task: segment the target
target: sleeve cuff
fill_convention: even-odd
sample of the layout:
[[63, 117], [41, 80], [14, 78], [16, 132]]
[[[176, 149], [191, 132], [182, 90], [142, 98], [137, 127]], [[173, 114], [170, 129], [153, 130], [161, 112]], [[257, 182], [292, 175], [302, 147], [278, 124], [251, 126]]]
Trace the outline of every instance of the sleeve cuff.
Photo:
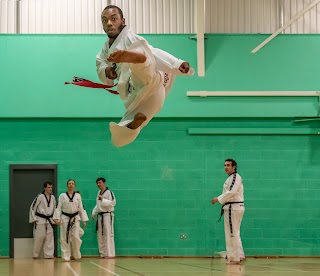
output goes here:
[[102, 83], [108, 85], [113, 85], [114, 83], [114, 81], [110, 79], [107, 78], [105, 74], [105, 70], [107, 67], [108, 66], [104, 66], [100, 67], [100, 69], [98, 73], [99, 78]]
[[224, 204], [223, 197], [221, 195], [217, 197], [218, 201], [220, 204]]

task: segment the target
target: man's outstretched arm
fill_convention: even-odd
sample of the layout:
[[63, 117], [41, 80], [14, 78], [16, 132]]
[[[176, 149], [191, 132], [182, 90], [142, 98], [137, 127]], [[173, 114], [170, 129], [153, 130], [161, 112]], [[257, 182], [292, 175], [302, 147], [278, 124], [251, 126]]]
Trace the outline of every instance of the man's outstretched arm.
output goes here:
[[156, 48], [155, 48], [150, 45], [151, 50], [154, 55], [156, 62], [156, 68], [161, 71], [176, 75], [192, 75], [194, 74], [194, 70], [190, 67], [189, 63], [177, 58], [174, 56], [160, 49]]

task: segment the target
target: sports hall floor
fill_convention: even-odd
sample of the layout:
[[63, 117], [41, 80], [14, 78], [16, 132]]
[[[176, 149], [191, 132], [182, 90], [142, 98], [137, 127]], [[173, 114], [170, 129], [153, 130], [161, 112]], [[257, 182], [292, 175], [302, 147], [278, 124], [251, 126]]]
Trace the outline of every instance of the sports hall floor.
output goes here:
[[86, 276], [95, 275], [100, 276], [105, 275], [132, 276], [136, 275], [145, 276], [192, 276], [190, 275], [205, 276], [213, 275], [218, 276], [238, 276], [242, 275], [251, 276], [263, 276], [267, 275], [278, 276], [320, 276], [320, 258], [275, 258], [269, 259], [257, 258], [248, 258], [242, 265], [226, 265], [224, 260], [217, 258], [159, 258], [155, 259], [145, 258], [121, 258], [113, 259], [84, 258], [80, 261], [62, 262], [60, 258], [52, 260], [14, 259], [0, 259], [0, 276], [8, 275], [21, 276], [33, 275], [40, 276], [78, 276], [82, 275]]

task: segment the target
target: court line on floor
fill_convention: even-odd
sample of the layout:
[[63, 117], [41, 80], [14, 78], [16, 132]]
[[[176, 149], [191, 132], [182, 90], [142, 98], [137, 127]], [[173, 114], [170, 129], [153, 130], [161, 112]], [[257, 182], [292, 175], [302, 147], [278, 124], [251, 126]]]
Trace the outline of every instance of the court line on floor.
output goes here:
[[116, 273], [101, 266], [93, 262], [90, 263], [110, 273], [116, 276], [120, 276], [120, 275]]
[[[164, 260], [164, 262], [179, 264], [181, 265], [188, 266], [192, 267], [205, 269], [210, 271], [222, 272], [226, 272], [225, 270], [219, 269], [215, 269], [211, 266], [213, 266], [212, 260], [210, 266], [212, 267], [206, 267], [195, 265], [187, 264], [183, 263], [175, 262]], [[250, 274], [247, 274], [251, 272], [249, 271], [246, 273], [245, 273], [241, 271], [242, 272], [232, 272], [233, 274], [237, 274], [243, 276], [250, 276]], [[242, 265], [240, 265], [244, 267], [246, 266]]]
[[[288, 259], [280, 258], [282, 259], [278, 259], [279, 264], [280, 263], [291, 264], [293, 263], [291, 259], [289, 262], [289, 259]], [[313, 264], [320, 265], [320, 263], [318, 262], [303, 262], [303, 264]], [[298, 261], [304, 261], [310, 259], [308, 260], [313, 259], [313, 260], [316, 259], [311, 257], [309, 258], [305, 258], [304, 260], [304, 258]]]
[[[145, 276], [145, 275], [138, 272], [136, 272], [132, 270], [128, 269], [118, 265], [114, 264], [114, 266], [126, 271], [130, 272], [134, 274], [140, 275], [141, 276]], [[120, 275], [114, 273], [101, 266], [100, 266], [97, 264], [93, 262], [90, 262], [93, 264], [105, 270], [110, 272], [111, 273], [115, 275], [120, 276]]]
[[249, 264], [248, 266], [255, 266], [257, 267], [270, 268], [268, 269], [272, 268], [290, 271], [305, 272], [311, 272], [309, 271], [301, 270], [289, 268], [284, 268], [280, 267], [270, 266], [259, 265], [251, 264], [251, 265]]
[[184, 263], [177, 262], [165, 260], [163, 260], [164, 262], [176, 264], [187, 266], [198, 268], [207, 269], [205, 270], [214, 271], [223, 272], [223, 270], [218, 269], [214, 269], [211, 267], [205, 267], [197, 265], [193, 265]]
[[123, 267], [115, 264], [115, 266], [122, 269], [130, 272], [141, 276], [145, 276], [145, 275], [138, 272], [136, 272], [134, 271]]
[[[212, 266], [212, 261], [211, 263], [211, 267], [206, 267], [195, 265], [188, 264], [176, 262], [172, 262], [165, 260], [164, 261], [166, 262], [178, 264], [186, 266], [190, 266], [192, 267], [205, 269], [211, 271], [221, 272], [225, 272], [225, 270], [219, 269], [214, 269]], [[249, 274], [245, 274], [242, 272], [233, 272], [231, 273], [238, 274], [244, 276], [249, 276]]]
[[69, 263], [66, 263], [66, 265], [74, 275], [75, 276], [79, 276], [79, 274], [73, 269]]

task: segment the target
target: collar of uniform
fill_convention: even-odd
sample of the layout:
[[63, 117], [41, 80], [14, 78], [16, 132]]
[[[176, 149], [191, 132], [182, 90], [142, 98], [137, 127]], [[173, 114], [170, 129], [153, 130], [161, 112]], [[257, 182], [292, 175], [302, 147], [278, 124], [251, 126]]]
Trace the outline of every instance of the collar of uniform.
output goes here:
[[103, 195], [108, 189], [107, 186], [106, 188], [103, 192], [99, 191], [99, 195]]
[[119, 41], [121, 41], [122, 38], [127, 35], [130, 30], [128, 26], [125, 26], [114, 41], [110, 47], [109, 46], [109, 37], [107, 40], [107, 46], [108, 46], [110, 51], [113, 51], [116, 47]]
[[50, 208], [51, 197], [51, 193], [49, 196], [49, 201], [44, 191], [43, 192], [42, 194], [44, 195], [44, 196], [46, 200], [48, 208], [49, 206]]
[[75, 197], [76, 192], [74, 190], [72, 196], [70, 197], [68, 192], [67, 190], [66, 194], [69, 200], [69, 202], [73, 202], [74, 197]]

